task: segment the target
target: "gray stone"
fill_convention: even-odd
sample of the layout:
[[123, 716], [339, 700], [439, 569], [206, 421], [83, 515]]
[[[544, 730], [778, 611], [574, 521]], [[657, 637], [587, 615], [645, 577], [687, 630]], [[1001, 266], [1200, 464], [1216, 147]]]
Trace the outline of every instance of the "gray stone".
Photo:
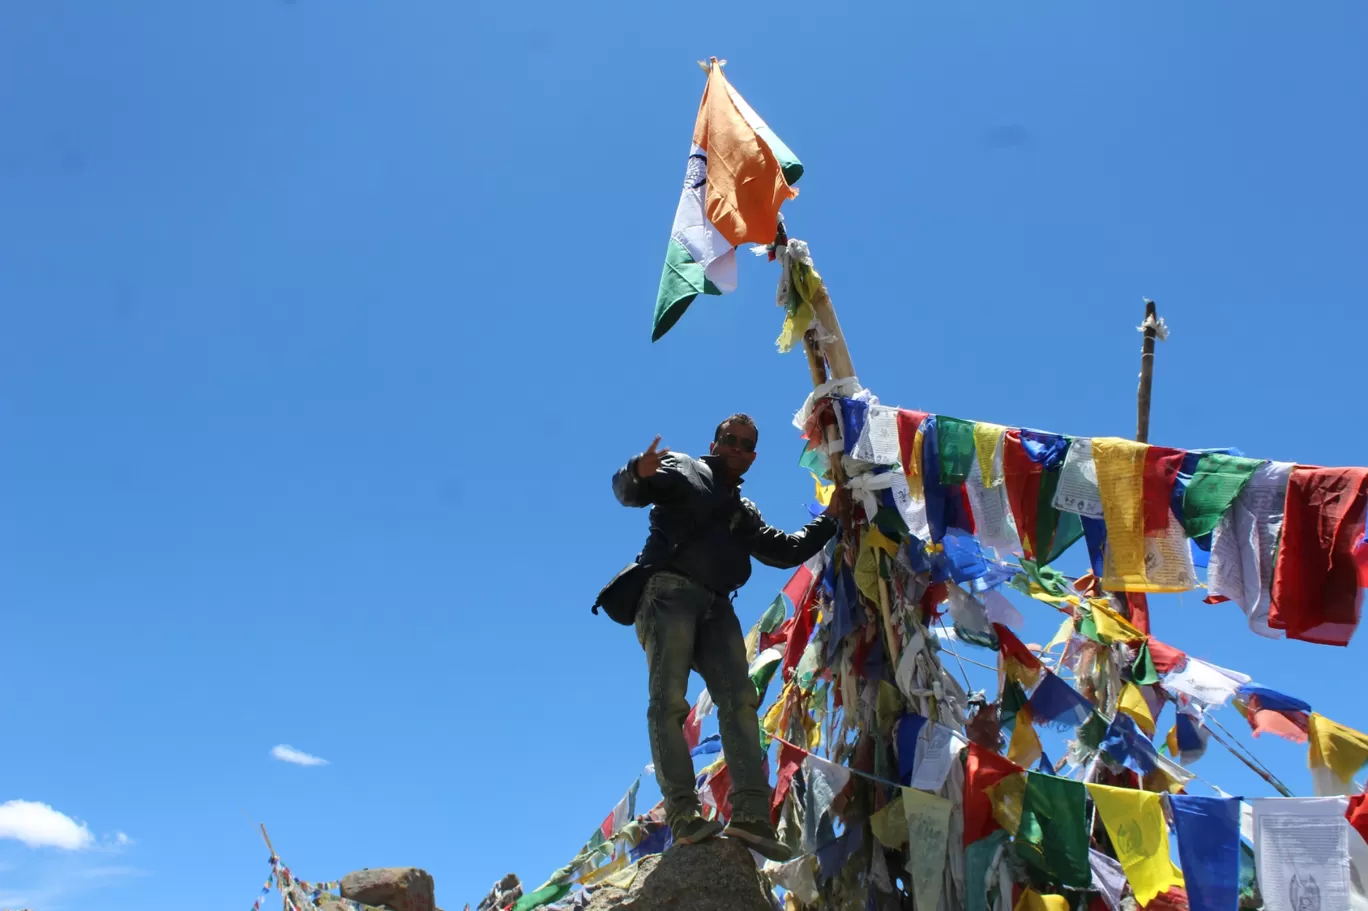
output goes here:
[[643, 859], [631, 887], [627, 891], [605, 884], [593, 892], [585, 911], [698, 911], [772, 911], [768, 893], [762, 884], [752, 853], [739, 842], [719, 837], [697, 845], [675, 845], [664, 854]]
[[367, 905], [387, 908], [391, 911], [435, 911], [434, 884], [433, 879], [426, 871], [416, 868], [404, 867], [364, 870], [351, 873], [341, 879], [340, 888], [341, 896]]

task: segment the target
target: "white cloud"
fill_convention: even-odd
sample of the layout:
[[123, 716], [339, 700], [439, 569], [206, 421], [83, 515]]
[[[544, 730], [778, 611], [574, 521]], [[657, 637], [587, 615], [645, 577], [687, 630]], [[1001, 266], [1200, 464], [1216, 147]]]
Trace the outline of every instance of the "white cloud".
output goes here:
[[43, 803], [22, 800], [11, 800], [0, 805], [0, 837], [18, 840], [30, 847], [57, 847], [69, 850], [77, 850], [89, 847], [94, 843], [94, 838], [85, 823], [79, 823], [48, 805]]
[[285, 744], [281, 744], [272, 748], [271, 755], [278, 760], [294, 764], [306, 766], [316, 766], [329, 764], [325, 759], [303, 752]]

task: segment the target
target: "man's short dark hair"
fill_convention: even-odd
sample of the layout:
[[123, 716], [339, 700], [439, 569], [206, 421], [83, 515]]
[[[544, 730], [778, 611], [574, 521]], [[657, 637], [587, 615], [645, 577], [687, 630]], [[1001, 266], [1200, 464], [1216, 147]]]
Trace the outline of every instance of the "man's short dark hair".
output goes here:
[[758, 429], [753, 418], [744, 413], [735, 413], [724, 419], [716, 428], [715, 432], [714, 443], [720, 440], [724, 427], [728, 424], [734, 423], [749, 427], [755, 430], [758, 442]]

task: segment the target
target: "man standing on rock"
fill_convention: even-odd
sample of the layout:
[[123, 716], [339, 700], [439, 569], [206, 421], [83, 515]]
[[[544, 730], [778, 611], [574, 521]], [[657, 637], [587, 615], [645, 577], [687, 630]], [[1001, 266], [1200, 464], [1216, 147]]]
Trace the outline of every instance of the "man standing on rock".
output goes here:
[[[751, 417], [734, 413], [717, 427], [709, 455], [697, 459], [659, 447], [660, 437], [613, 476], [613, 490], [623, 506], [650, 507], [650, 534], [637, 562], [654, 569], [638, 605], [634, 627], [647, 656], [649, 672], [648, 728], [652, 758], [675, 843], [694, 844], [722, 833], [740, 840], [772, 860], [787, 861], [791, 851], [777, 839], [770, 821], [769, 790], [759, 738], [758, 695], [749, 677], [744, 635], [729, 599], [751, 576], [751, 557], [778, 568], [793, 568], [816, 554], [837, 532], [835, 497], [825, 513], [792, 536], [765, 523], [755, 505], [739, 495], [743, 476], [754, 462], [758, 431]], [[687, 687], [691, 667], [699, 671], [717, 708], [721, 738], [731, 779], [732, 818], [727, 826], [701, 818], [692, 759], [682, 730], [688, 714]]]

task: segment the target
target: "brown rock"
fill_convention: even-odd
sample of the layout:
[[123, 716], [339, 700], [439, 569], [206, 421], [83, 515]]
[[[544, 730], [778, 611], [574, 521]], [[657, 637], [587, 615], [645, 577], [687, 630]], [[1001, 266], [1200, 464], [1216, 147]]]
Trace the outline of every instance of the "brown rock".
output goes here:
[[434, 885], [433, 878], [425, 871], [417, 868], [406, 867], [402, 868], [384, 868], [352, 872], [341, 880], [340, 887], [341, 897], [368, 905], [387, 908], [391, 911], [435, 911]]
[[772, 911], [767, 891], [762, 884], [752, 855], [741, 843], [727, 839], [713, 839], [698, 845], [676, 845], [664, 854], [645, 858], [641, 862], [635, 879], [627, 891], [606, 884], [593, 892], [585, 911], [739, 911]]

